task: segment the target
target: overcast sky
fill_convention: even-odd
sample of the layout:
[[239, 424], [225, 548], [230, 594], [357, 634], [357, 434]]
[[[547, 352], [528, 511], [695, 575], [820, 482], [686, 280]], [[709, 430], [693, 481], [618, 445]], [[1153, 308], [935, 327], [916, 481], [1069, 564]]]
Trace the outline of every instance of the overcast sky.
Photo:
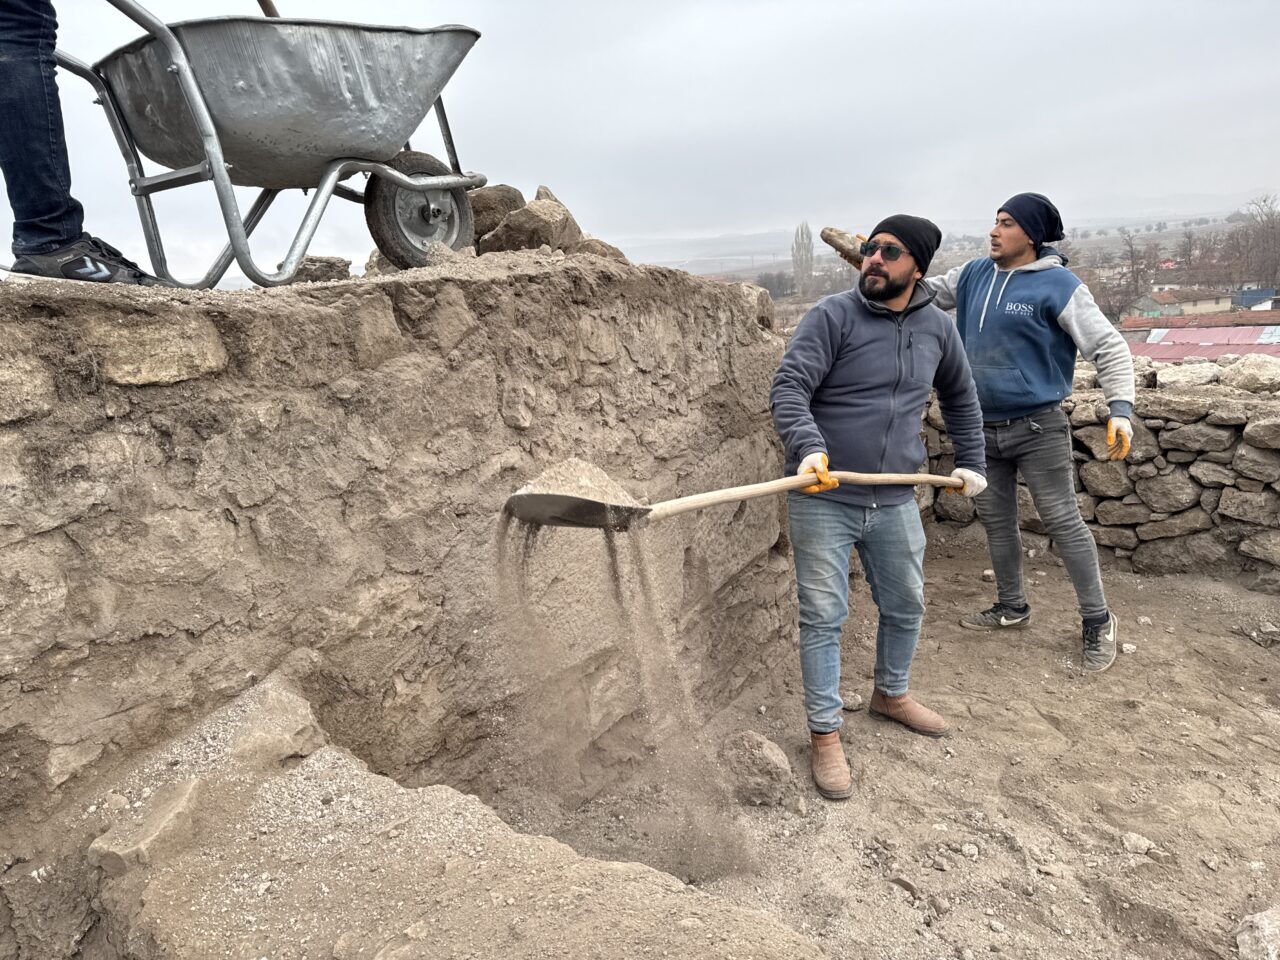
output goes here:
[[[1280, 3], [1275, 0], [1078, 0], [1068, 3], [971, 0], [839, 0], [648, 0], [644, 3], [595, 0], [360, 0], [276, 0], [282, 14], [426, 26], [459, 21], [483, 34], [446, 89], [445, 100], [463, 165], [531, 193], [546, 182], [573, 211], [586, 231], [611, 241], [789, 229], [802, 220], [864, 228], [886, 213], [908, 210], [957, 230], [988, 219], [999, 202], [1022, 189], [1044, 191], [1059, 204], [1068, 226], [1108, 217], [1207, 212], [1280, 187], [1280, 57]], [[88, 209], [87, 228], [146, 262], [125, 172], [101, 115], [81, 80], [61, 77], [75, 192]], [[162, 228], [178, 274], [201, 273], [226, 236], [211, 197], [204, 186], [161, 198]], [[92, 62], [140, 32], [103, 0], [58, 0], [62, 49]], [[371, 245], [358, 207], [336, 199], [311, 251], [364, 259]], [[301, 205], [281, 199], [254, 248], [261, 264], [274, 266], [300, 220]], [[150, 0], [149, 9], [167, 20], [257, 11], [254, 0]], [[431, 117], [414, 146], [444, 155]]]

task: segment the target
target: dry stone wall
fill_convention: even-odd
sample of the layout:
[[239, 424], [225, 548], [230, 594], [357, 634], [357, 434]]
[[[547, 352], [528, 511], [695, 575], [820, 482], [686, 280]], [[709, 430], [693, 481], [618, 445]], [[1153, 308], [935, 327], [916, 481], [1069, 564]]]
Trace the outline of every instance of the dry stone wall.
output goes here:
[[[1075, 394], [1063, 404], [1069, 415], [1080, 508], [1100, 548], [1141, 573], [1248, 573], [1253, 585], [1270, 592], [1280, 590], [1280, 404], [1280, 358], [1253, 356], [1164, 366], [1137, 357], [1138, 388], [1133, 421], [1135, 433], [1129, 459], [1121, 463], [1098, 459], [1106, 454], [1105, 426], [1108, 410], [1090, 364], [1078, 367]], [[932, 471], [948, 473], [954, 458], [936, 402], [929, 409], [924, 426]], [[945, 497], [932, 504], [939, 520], [966, 523], [974, 521], [973, 502]], [[1045, 533], [1027, 489], [1019, 486], [1020, 526], [1036, 535]]]

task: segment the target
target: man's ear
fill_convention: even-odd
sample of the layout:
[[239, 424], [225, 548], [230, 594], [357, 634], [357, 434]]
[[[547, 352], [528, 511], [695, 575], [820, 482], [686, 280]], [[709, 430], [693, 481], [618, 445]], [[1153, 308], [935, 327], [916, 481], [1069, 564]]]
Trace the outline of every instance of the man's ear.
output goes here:
[[914, 281], [919, 282], [924, 279], [924, 275], [918, 268], [914, 272]]

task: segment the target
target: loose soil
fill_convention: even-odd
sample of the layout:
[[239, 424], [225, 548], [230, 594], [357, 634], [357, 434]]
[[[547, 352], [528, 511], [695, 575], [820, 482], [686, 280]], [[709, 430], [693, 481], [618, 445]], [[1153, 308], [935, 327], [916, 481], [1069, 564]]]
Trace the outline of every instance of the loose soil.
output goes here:
[[[980, 532], [939, 526], [931, 530], [926, 572], [928, 613], [911, 680], [915, 695], [954, 721], [953, 738], [931, 741], [861, 712], [848, 712], [843, 736], [858, 786], [852, 799], [836, 804], [819, 799], [810, 782], [798, 663], [730, 703], [697, 704], [691, 729], [668, 730], [629, 779], [580, 807], [559, 806], [536, 778], [513, 782], [489, 800], [517, 830], [555, 835], [589, 856], [653, 864], [741, 905], [763, 909], [818, 940], [831, 955], [895, 958], [1012, 957], [1235, 957], [1233, 929], [1240, 917], [1276, 905], [1280, 860], [1280, 671], [1276, 651], [1262, 648], [1237, 631], [1268, 620], [1280, 623], [1280, 601], [1246, 591], [1237, 583], [1200, 577], [1145, 578], [1110, 568], [1104, 574], [1123, 643], [1135, 645], [1105, 675], [1084, 677], [1079, 668], [1079, 624], [1070, 583], [1053, 555], [1027, 561], [1033, 622], [1027, 630], [980, 634], [957, 626], [962, 613], [990, 604], [994, 588], [980, 578], [987, 559]], [[784, 747], [797, 777], [796, 794], [782, 806], [745, 808], [727, 799], [730, 774], [714, 761], [718, 742], [741, 729], [756, 730]], [[845, 688], [870, 694], [875, 620], [869, 594], [856, 570], [844, 648]], [[686, 698], [665, 664], [645, 691], [653, 725], [661, 726]], [[628, 603], [637, 602], [633, 563], [620, 568]]]

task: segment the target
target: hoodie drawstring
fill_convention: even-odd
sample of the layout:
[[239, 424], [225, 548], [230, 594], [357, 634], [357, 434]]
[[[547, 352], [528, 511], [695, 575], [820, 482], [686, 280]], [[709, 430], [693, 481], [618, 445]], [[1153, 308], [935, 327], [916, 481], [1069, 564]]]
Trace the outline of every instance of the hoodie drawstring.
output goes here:
[[[982, 330], [987, 310], [989, 306], [991, 292], [994, 287], [996, 279], [1000, 271], [997, 269], [993, 274], [992, 280], [987, 293], [987, 297], [980, 317], [979, 332]], [[997, 304], [1002, 301], [1007, 286], [1011, 279], [1012, 275], [1019, 268], [1015, 268], [1007, 273], [996, 300]]]

